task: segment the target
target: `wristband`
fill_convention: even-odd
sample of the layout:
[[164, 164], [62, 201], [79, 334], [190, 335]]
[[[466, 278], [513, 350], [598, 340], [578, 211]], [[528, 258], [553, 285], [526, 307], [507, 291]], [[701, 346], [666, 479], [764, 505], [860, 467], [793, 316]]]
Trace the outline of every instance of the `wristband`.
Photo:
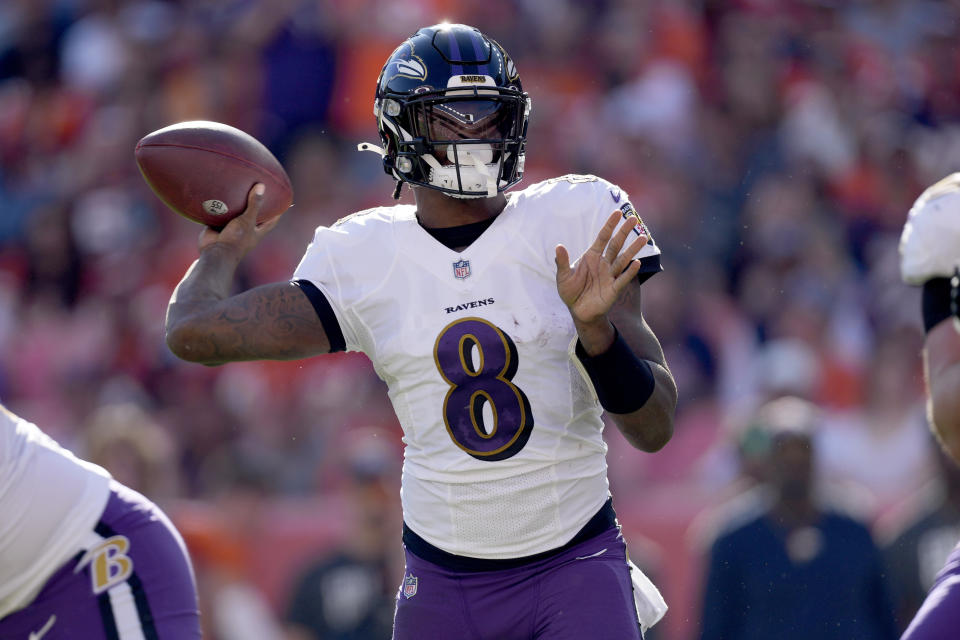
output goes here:
[[926, 333], [930, 332], [934, 327], [944, 320], [958, 315], [958, 288], [957, 275], [952, 278], [940, 277], [931, 279], [923, 284], [922, 293], [922, 305], [924, 328]]
[[651, 366], [646, 360], [638, 358], [615, 328], [615, 337], [611, 346], [604, 352], [595, 356], [588, 356], [578, 338], [575, 349], [575, 354], [582, 364], [592, 382], [600, 404], [606, 411], [616, 414], [624, 414], [631, 413], [643, 407], [652, 394], [656, 383]]

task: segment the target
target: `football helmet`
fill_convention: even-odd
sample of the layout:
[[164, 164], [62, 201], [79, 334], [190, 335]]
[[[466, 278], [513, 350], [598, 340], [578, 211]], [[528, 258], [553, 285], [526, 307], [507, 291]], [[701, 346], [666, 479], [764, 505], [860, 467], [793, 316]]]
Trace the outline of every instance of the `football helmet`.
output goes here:
[[531, 103], [523, 89], [514, 63], [502, 47], [475, 28], [465, 25], [444, 23], [424, 28], [405, 41], [390, 55], [379, 76], [374, 107], [382, 147], [363, 142], [357, 148], [380, 153], [386, 173], [398, 181], [395, 198], [403, 182], [439, 190], [453, 197], [466, 198], [492, 197], [519, 182], [523, 174], [526, 132]]
[[944, 178], [926, 189], [912, 206], [901, 235], [899, 246], [902, 279], [908, 284], [921, 285], [931, 279], [939, 277], [951, 278], [960, 264], [960, 171]]

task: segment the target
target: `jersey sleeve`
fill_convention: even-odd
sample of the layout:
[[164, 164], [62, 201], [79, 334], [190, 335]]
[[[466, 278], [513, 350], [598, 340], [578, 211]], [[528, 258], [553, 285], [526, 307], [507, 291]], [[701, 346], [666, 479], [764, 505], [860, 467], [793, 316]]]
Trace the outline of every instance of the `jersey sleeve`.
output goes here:
[[[631, 235], [625, 243], [625, 248], [633, 238], [644, 234], [647, 238], [647, 243], [640, 251], [635, 259], [640, 261], [641, 265], [636, 278], [641, 284], [657, 273], [663, 270], [660, 258], [661, 253], [652, 236], [647, 225], [639, 215], [624, 193], [623, 197], [625, 201], [618, 208], [625, 220], [632, 220], [634, 224], [634, 229]], [[596, 228], [598, 232], [608, 214], [604, 213]]]
[[[331, 348], [338, 346], [348, 351], [364, 351], [358, 321], [351, 312], [352, 307], [383, 277], [382, 264], [370, 259], [369, 245], [378, 241], [372, 235], [377, 225], [358, 224], [349, 218], [330, 227], [318, 227], [312, 241], [294, 272], [292, 280], [297, 283], [311, 301], [331, 339]], [[327, 326], [335, 320], [343, 339], [341, 346], [336, 344], [338, 334]]]
[[637, 277], [641, 283], [663, 270], [660, 257], [661, 253], [649, 229], [632, 204], [627, 193], [616, 185], [592, 175], [568, 175], [548, 181], [549, 189], [548, 197], [552, 202], [549, 210], [560, 217], [558, 224], [561, 241], [566, 245], [573, 259], [578, 258], [593, 242], [609, 216], [614, 210], [619, 210], [623, 219], [632, 221], [634, 229], [624, 244], [625, 249], [638, 235], [644, 235], [649, 239], [635, 259], [642, 263]]

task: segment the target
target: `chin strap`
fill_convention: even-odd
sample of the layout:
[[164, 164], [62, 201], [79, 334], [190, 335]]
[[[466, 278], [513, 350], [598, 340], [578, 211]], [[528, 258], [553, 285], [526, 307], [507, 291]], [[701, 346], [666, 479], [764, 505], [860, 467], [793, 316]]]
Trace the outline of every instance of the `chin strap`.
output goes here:
[[386, 154], [385, 150], [381, 147], [377, 145], [370, 143], [365, 142], [357, 144], [357, 149], [360, 151], [369, 151], [377, 153], [383, 158]]
[[495, 197], [497, 193], [497, 186], [494, 178], [490, 173], [487, 165], [483, 163], [477, 155], [467, 150], [465, 153], [469, 159], [473, 162], [475, 167], [484, 179], [487, 187], [487, 197]]
[[[478, 155], [467, 149], [462, 152], [470, 160], [473, 166], [459, 166], [459, 178], [461, 183], [471, 182], [476, 184], [466, 185], [485, 189], [486, 193], [457, 193], [443, 192], [448, 196], [461, 199], [470, 199], [488, 197], [494, 197], [497, 193], [497, 184], [490, 171], [490, 166], [486, 165]], [[428, 153], [420, 156], [430, 167], [430, 184], [449, 189], [456, 188], [458, 175], [458, 164], [443, 166], [432, 154]]]
[[[369, 151], [377, 153], [382, 157], [386, 156], [385, 150], [380, 146], [370, 143], [363, 142], [357, 145], [358, 151]], [[399, 199], [403, 183], [401, 180], [397, 180], [395, 188], [392, 196], [395, 201]]]

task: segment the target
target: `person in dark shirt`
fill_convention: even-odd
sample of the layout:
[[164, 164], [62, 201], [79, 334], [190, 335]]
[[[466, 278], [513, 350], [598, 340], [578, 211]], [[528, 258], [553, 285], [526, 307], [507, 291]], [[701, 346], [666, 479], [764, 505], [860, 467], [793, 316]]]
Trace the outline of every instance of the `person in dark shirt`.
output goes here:
[[290, 640], [376, 640], [391, 638], [398, 578], [399, 549], [393, 544], [399, 524], [399, 517], [392, 508], [394, 488], [390, 486], [389, 479], [395, 471], [382, 456], [382, 452], [367, 448], [362, 455], [353, 455], [349, 465], [348, 503], [353, 509], [353, 524], [349, 538], [340, 547], [309, 566], [296, 583], [286, 617]]
[[813, 498], [813, 431], [818, 421], [817, 410], [806, 401], [785, 396], [762, 407], [756, 416], [755, 428], [766, 437], [768, 449], [767, 476], [773, 498], [769, 507], [744, 523], [742, 519], [715, 540], [710, 553], [703, 606], [700, 640], [798, 639], [893, 640], [898, 634], [881, 556], [866, 526], [849, 517], [823, 508]]
[[960, 537], [960, 467], [941, 450], [937, 458], [940, 473], [937, 484], [912, 503], [912, 517], [904, 522], [889, 539], [889, 543], [884, 547], [884, 555], [889, 571], [899, 623], [904, 629], [918, 611], [944, 563]]

